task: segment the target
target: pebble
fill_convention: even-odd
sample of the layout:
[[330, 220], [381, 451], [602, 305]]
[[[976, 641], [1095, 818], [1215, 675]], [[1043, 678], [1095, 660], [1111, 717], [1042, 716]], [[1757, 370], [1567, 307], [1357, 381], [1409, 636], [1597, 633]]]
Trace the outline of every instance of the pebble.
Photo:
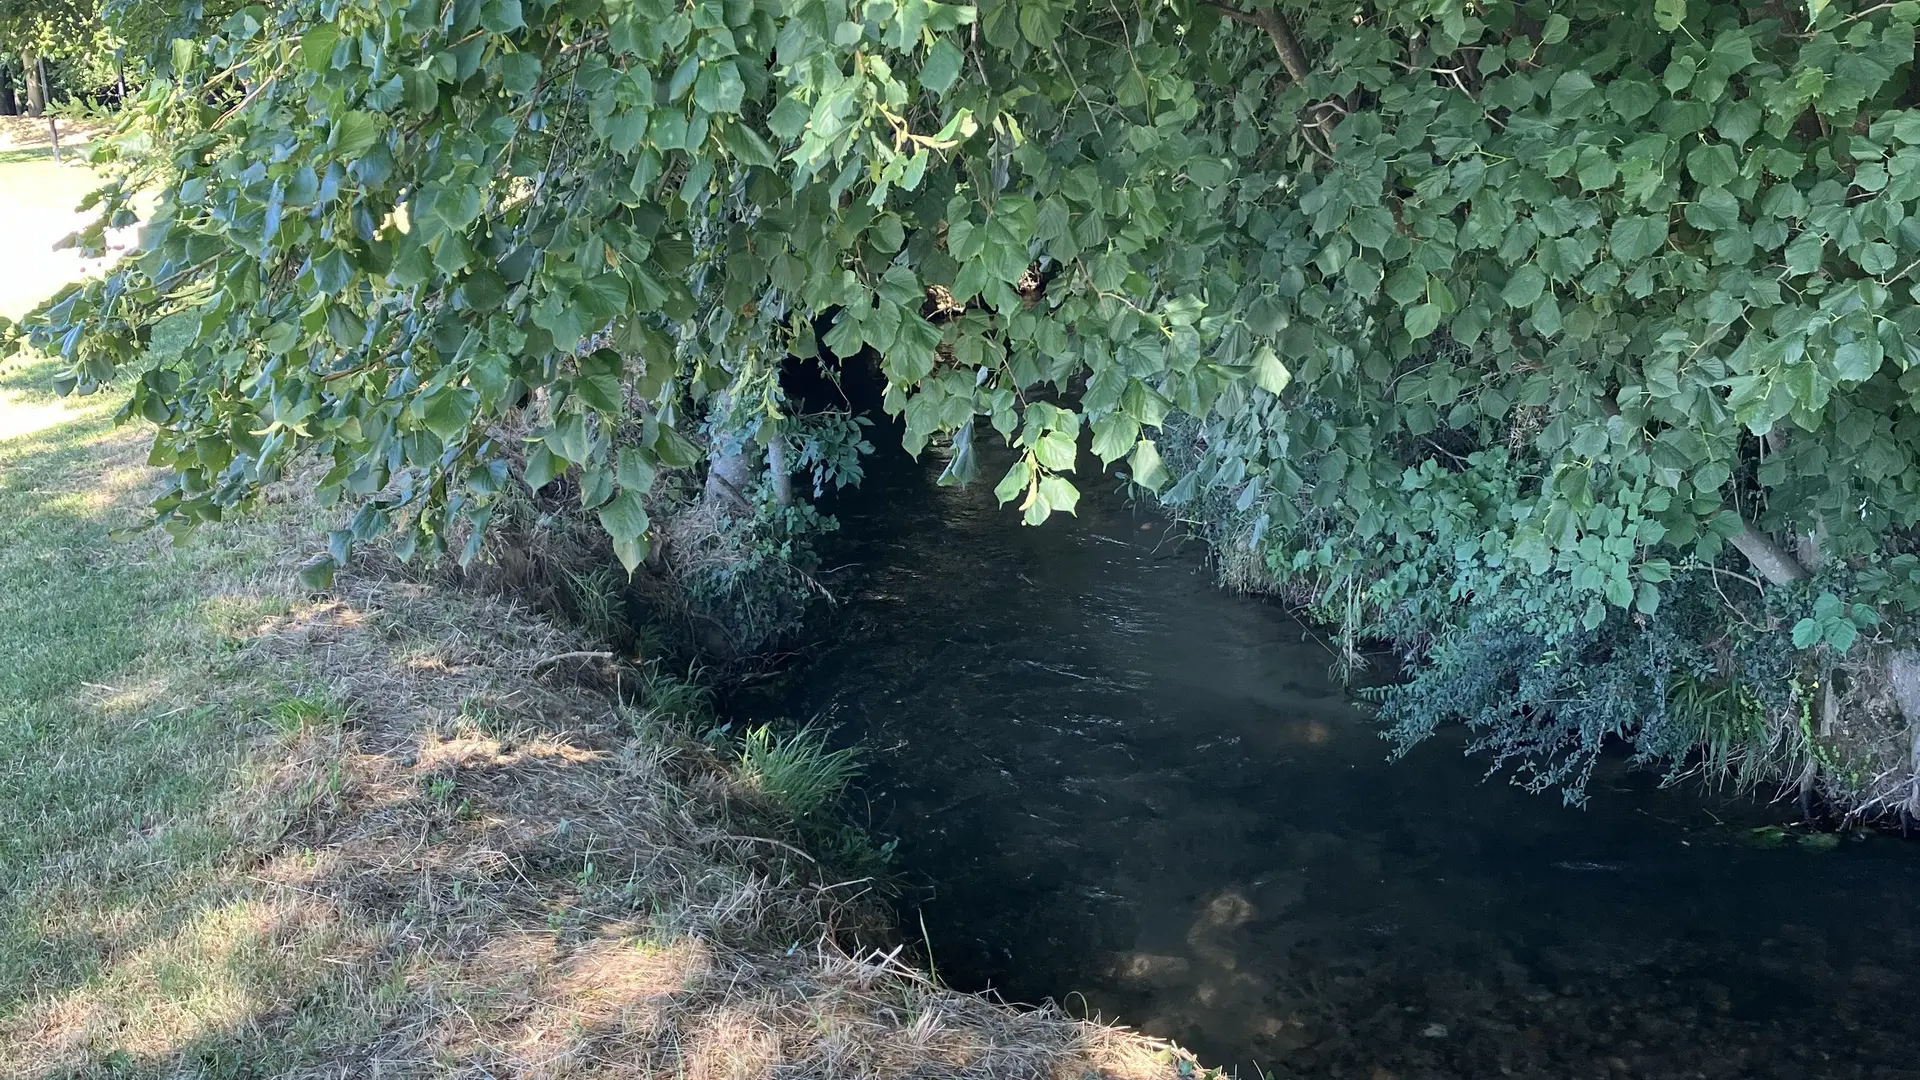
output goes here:
[[1438, 1023], [1429, 1023], [1421, 1032], [1422, 1036], [1430, 1038], [1443, 1038], [1447, 1036], [1448, 1030], [1446, 1026]]

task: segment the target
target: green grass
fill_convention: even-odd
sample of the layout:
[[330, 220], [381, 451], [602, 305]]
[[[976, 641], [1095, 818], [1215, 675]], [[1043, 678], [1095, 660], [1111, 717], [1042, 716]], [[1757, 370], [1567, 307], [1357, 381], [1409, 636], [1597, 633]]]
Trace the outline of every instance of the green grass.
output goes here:
[[85, 150], [77, 146], [65, 165], [54, 165], [50, 148], [29, 148], [0, 151], [0, 246], [7, 256], [0, 258], [0, 317], [17, 319], [84, 269], [76, 252], [53, 252], [50, 245], [82, 226], [86, 218], [74, 209], [80, 200], [103, 180], [84, 165], [73, 164]]
[[747, 731], [736, 772], [742, 783], [797, 820], [813, 818], [832, 807], [851, 780], [859, 773], [855, 748], [828, 749], [826, 731], [808, 725], [781, 736], [765, 725]]
[[[270, 583], [282, 575], [282, 523], [268, 517], [218, 531], [214, 541], [175, 549], [156, 533], [137, 531], [150, 478], [138, 436], [113, 426], [114, 399], [57, 400], [46, 388], [54, 365], [44, 362], [13, 367], [0, 377], [0, 776], [0, 1030], [30, 1004], [78, 994], [96, 1001], [170, 1001], [150, 1018], [168, 1023], [231, 992], [231, 977], [194, 950], [177, 951], [231, 916], [235, 854], [256, 839], [234, 813], [249, 785], [249, 754], [281, 733], [335, 721], [339, 711], [301, 687], [298, 666], [251, 663], [242, 653], [235, 633], [286, 607], [287, 597]], [[121, 1014], [138, 1026], [142, 1009]], [[128, 968], [127, 957], [153, 957]]]

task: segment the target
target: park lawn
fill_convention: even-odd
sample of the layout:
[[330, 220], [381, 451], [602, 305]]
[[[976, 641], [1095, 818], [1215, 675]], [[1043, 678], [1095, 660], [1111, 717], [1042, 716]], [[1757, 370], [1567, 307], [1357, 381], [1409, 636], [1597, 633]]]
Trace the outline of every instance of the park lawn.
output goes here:
[[41, 1042], [51, 1037], [83, 1050], [106, 1030], [122, 1054], [232, 1018], [263, 984], [291, 978], [295, 954], [281, 954], [242, 926], [250, 892], [242, 884], [242, 852], [273, 842], [276, 818], [316, 793], [280, 790], [268, 761], [314, 731], [336, 730], [344, 715], [297, 654], [266, 660], [244, 643], [264, 621], [286, 616], [300, 599], [283, 565], [293, 532], [307, 527], [299, 507], [276, 506], [240, 525], [216, 526], [203, 542], [175, 548], [160, 534], [136, 530], [151, 480], [140, 435], [114, 426], [112, 397], [60, 401], [47, 390], [53, 364], [16, 363], [0, 375], [0, 776], [0, 1057], [14, 1064], [60, 1058]]

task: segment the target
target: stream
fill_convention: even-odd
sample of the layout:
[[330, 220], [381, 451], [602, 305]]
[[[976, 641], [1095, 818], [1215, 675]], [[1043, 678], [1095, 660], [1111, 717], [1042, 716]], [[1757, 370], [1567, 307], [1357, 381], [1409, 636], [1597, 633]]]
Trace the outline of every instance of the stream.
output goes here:
[[1786, 820], [1791, 808], [1720, 796], [1606, 764], [1584, 810], [1520, 790], [1463, 753], [1460, 735], [1432, 740], [1401, 761], [1329, 674], [1331, 654], [1276, 604], [1217, 590], [1199, 544], [1119, 499], [1109, 478], [1087, 478], [1079, 514], [1029, 529], [993, 502], [991, 478], [963, 490], [936, 486], [942, 460], [909, 461], [885, 435], [864, 486], [832, 508], [843, 522], [826, 641], [784, 681], [767, 707], [796, 720], [818, 716], [865, 749], [866, 772], [849, 803], [880, 838], [899, 837], [902, 922], [949, 985], [1112, 1019], [1188, 1046], [1209, 1064], [1280, 1077], [1920, 1078], [1919, 941], [1913, 909], [1920, 892], [1920, 846], [1890, 838], [1849, 839], [1830, 851], [1794, 842], [1764, 847], [1754, 827]]

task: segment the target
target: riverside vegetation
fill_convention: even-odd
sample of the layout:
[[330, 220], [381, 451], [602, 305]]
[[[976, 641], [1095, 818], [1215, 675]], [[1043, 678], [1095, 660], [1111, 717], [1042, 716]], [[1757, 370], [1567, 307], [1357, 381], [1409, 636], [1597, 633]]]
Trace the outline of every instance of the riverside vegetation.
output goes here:
[[[518, 557], [487, 539], [558, 499], [599, 525], [607, 553], [642, 581], [678, 582], [662, 602], [733, 647], [759, 646], [792, 620], [821, 518], [792, 479], [857, 480], [859, 422], [794, 392], [795, 381], [876, 365], [910, 451], [942, 441], [951, 483], [971, 482], [988, 428], [1017, 451], [994, 491], [1034, 525], [1073, 508], [1094, 461], [1210, 525], [1242, 581], [1291, 591], [1350, 645], [1385, 639], [1409, 658], [1408, 681], [1382, 692], [1384, 718], [1403, 746], [1464, 720], [1496, 764], [1578, 800], [1598, 754], [1618, 741], [1655, 766], [1793, 787], [1849, 818], [1920, 810], [1920, 656], [1912, 645], [1920, 556], [1912, 550], [1920, 177], [1914, 2], [1745, 5], [1657, 0], [1650, 15], [1602, 2], [1383, 0], [1350, 6], [790, 0], [296, 0], [282, 4], [108, 0], [126, 38], [150, 45], [122, 138], [98, 158], [120, 170], [77, 243], [97, 247], [142, 190], [161, 193], [137, 258], [53, 297], [15, 335], [60, 360], [64, 393], [124, 392], [123, 416], [152, 425], [158, 523], [180, 538], [219, 525], [299, 475], [332, 518], [302, 584], [326, 591], [361, 558], [482, 565]], [[36, 32], [37, 7], [0, 6], [0, 39]], [[786, 580], [762, 596], [743, 560]]]
[[785, 564], [814, 522], [790, 490], [802, 420], [782, 382], [798, 368], [878, 362], [910, 449], [950, 442], [953, 483], [973, 478], [973, 443], [991, 428], [1020, 451], [996, 489], [1034, 524], [1076, 505], [1075, 477], [1097, 459], [1176, 505], [1208, 500], [1234, 515], [1229, 541], [1353, 641], [1388, 639], [1414, 661], [1382, 708], [1403, 744], [1464, 719], [1499, 763], [1577, 799], [1597, 753], [1618, 738], [1647, 762], [1793, 786], [1848, 816], [1910, 815], [1920, 797], [1911, 611], [1920, 601], [1912, 468], [1920, 115], [1912, 103], [1914, 4], [1751, 5], [1660, 0], [1649, 19], [1611, 5], [1404, 0], [1325, 6], [878, 3], [618, 0], [306, 0], [274, 7], [125, 0], [108, 10], [155, 31], [118, 184], [99, 200], [105, 224], [144, 186], [162, 191], [146, 252], [109, 277], [64, 292], [27, 322], [27, 337], [68, 364], [63, 388], [129, 387], [128, 414], [158, 426], [151, 457], [174, 477], [154, 510], [177, 535], [243, 506], [309, 453], [327, 461], [318, 494], [355, 508], [309, 576], [317, 584], [366, 542], [469, 560], [509, 490], [565, 485], [631, 570], [676, 548], [648, 506], [661, 472], [703, 465], [719, 517], [776, 524], [745, 545]]

